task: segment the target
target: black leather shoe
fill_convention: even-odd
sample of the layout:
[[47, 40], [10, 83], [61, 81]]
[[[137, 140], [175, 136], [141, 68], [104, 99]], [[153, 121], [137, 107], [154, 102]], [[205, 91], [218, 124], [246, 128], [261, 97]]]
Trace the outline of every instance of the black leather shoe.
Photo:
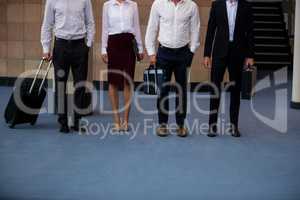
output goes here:
[[79, 121], [78, 123], [75, 123], [74, 126], [71, 127], [73, 131], [74, 129], [75, 132], [86, 133], [86, 128], [85, 130], [82, 126], [81, 128]]
[[61, 133], [68, 134], [70, 131], [69, 127], [66, 125], [61, 125], [60, 130]]
[[213, 137], [217, 137], [217, 127], [213, 126], [215, 127], [212, 127], [210, 128], [208, 133], [207, 136], [212, 138]]
[[73, 131], [74, 130], [76, 132], [82, 133], [86, 133], [86, 129], [82, 127], [80, 121], [81, 123], [81, 119], [79, 118], [80, 119], [75, 119], [74, 122], [74, 126], [71, 127]]
[[240, 131], [239, 130], [235, 128], [231, 128], [229, 132], [230, 132], [232, 137], [236, 137], [237, 138], [241, 137]]

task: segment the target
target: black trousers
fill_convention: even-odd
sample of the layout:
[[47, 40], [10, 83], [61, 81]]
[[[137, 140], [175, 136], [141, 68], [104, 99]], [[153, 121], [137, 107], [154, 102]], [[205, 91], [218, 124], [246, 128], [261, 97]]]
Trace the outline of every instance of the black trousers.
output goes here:
[[[66, 84], [68, 80], [70, 69], [73, 76], [73, 80], [75, 89], [74, 96], [74, 103], [76, 108], [83, 109], [84, 104], [85, 88], [82, 84], [87, 81], [88, 63], [88, 55], [89, 49], [86, 45], [84, 39], [72, 41], [63, 40], [56, 37], [55, 41], [53, 53], [53, 61], [55, 74], [56, 88], [55, 96], [57, 108], [58, 118], [59, 123], [63, 124], [67, 124], [68, 120], [68, 103], [66, 91]], [[75, 123], [80, 119], [82, 115], [75, 109], [74, 111], [75, 115]]]
[[183, 127], [186, 116], [187, 108], [187, 69], [190, 65], [193, 55], [190, 51], [188, 46], [178, 49], [171, 49], [160, 46], [157, 53], [157, 67], [163, 69], [164, 69], [164, 83], [160, 89], [160, 94], [157, 101], [157, 105], [159, 121], [159, 124], [168, 124], [169, 99], [169, 93], [171, 87], [170, 84], [173, 72], [174, 74], [177, 87], [176, 87], [176, 122], [178, 126]]
[[244, 61], [244, 58], [237, 53], [234, 49], [235, 45], [232, 43], [229, 44], [229, 49], [227, 57], [223, 58], [213, 58], [211, 74], [211, 82], [216, 86], [217, 90], [211, 92], [210, 108], [210, 112], [209, 121], [210, 127], [215, 127], [217, 124], [221, 93], [221, 85], [227, 67], [228, 68], [230, 83], [231, 85], [229, 89], [230, 93], [230, 117], [231, 125], [238, 129], [239, 112], [240, 108], [240, 97], [241, 89], [242, 73]]

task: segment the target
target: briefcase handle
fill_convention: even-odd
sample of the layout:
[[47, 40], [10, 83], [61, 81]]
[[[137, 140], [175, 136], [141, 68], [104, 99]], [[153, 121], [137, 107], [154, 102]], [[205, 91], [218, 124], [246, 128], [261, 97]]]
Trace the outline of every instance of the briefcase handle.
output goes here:
[[156, 69], [156, 66], [152, 64], [147, 68], [150, 69]]
[[[29, 93], [31, 94], [35, 84], [36, 84], [37, 79], [40, 72], [45, 61], [43, 58], [40, 62], [39, 67], [38, 65], [38, 69], [36, 73], [30, 88]], [[38, 92], [39, 90], [39, 94], [42, 89], [45, 81], [48, 75], [52, 65], [52, 60], [51, 60], [48, 65], [46, 71], [46, 73], [43, 78], [40, 86]]]
[[255, 70], [255, 66], [253, 65], [248, 65], [244, 67], [244, 71], [251, 71]]

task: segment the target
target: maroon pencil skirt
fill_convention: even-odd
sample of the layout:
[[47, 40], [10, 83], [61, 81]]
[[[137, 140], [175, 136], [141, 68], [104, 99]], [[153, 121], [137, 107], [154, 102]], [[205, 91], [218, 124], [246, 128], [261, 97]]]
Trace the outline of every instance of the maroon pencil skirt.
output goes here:
[[134, 52], [133, 43], [134, 35], [130, 33], [120, 33], [122, 34], [109, 35], [108, 42], [107, 50], [108, 58], [108, 83], [117, 86], [121, 90], [125, 84], [129, 84], [129, 81], [134, 81], [134, 76], [136, 61], [136, 57]]

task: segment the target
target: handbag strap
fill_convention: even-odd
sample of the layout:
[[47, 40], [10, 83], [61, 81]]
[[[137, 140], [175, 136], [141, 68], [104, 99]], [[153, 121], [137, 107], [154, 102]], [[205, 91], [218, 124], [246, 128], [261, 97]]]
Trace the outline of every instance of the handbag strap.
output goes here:
[[[149, 78], [151, 67], [151, 66], [145, 71], [147, 71], [146, 76], [146, 82], [149, 83]], [[147, 84], [147, 89], [148, 95], [150, 92], [150, 86], [151, 85]]]

